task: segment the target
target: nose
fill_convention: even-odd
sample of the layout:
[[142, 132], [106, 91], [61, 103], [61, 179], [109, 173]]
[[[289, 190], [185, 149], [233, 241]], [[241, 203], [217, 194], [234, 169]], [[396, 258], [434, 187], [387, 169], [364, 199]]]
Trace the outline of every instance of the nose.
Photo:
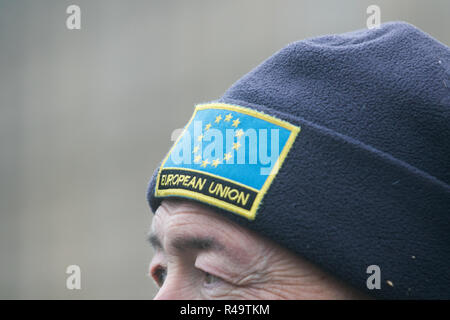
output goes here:
[[182, 298], [179, 298], [177, 299], [174, 291], [165, 290], [164, 287], [161, 287], [156, 295], [153, 299], [154, 300], [179, 300]]

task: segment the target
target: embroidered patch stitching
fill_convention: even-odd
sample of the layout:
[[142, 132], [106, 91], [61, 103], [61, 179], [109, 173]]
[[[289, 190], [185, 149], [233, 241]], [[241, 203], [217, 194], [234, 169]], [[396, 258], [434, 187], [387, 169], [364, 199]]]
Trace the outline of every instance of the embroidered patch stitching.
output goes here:
[[[291, 124], [285, 121], [255, 110], [240, 106], [220, 103], [197, 105], [193, 114], [182, 133], [175, 142], [162, 162], [157, 178], [155, 192], [156, 197], [180, 196], [195, 199], [243, 216], [250, 220], [254, 220], [259, 206], [265, 194], [270, 186], [300, 131], [300, 127]], [[165, 166], [171, 154], [182, 138], [199, 111], [208, 109], [226, 110], [257, 118], [288, 130], [290, 133], [271, 171], [259, 189], [241, 183], [223, 176], [190, 168]], [[216, 118], [216, 122], [226, 121], [237, 129], [240, 123], [239, 117], [231, 122], [232, 117], [230, 113], [223, 118], [219, 114]], [[211, 164], [208, 159], [201, 161], [194, 160], [201, 168], [205, 168], [209, 165], [217, 167], [221, 163], [219, 159], [214, 159]], [[233, 144], [233, 149], [239, 149], [239, 142]], [[236, 132], [236, 136], [244, 134], [239, 128]], [[212, 127], [210, 123], [205, 126], [206, 131]], [[223, 161], [228, 161], [227, 152]], [[193, 153], [197, 152], [194, 147]], [[203, 136], [199, 137], [200, 142]]]

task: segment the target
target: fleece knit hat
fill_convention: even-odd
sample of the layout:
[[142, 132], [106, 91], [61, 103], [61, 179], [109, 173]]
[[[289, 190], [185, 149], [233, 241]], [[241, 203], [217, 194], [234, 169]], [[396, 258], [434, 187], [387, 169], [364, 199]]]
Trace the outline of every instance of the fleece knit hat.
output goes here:
[[[148, 189], [148, 200], [154, 212], [165, 197], [184, 197], [206, 204], [230, 219], [269, 238], [373, 297], [391, 299], [450, 299], [450, 49], [410, 24], [397, 22], [383, 24], [379, 28], [313, 38], [293, 43], [276, 53], [234, 84], [219, 100], [197, 106], [185, 130], [154, 174]], [[367, 284], [372, 264], [380, 267], [381, 289], [368, 289]]]

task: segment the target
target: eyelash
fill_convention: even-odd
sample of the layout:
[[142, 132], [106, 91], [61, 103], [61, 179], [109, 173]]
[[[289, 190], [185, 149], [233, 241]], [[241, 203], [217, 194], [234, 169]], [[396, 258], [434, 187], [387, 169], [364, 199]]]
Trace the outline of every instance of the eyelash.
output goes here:
[[[152, 277], [159, 287], [162, 287], [166, 278], [167, 274], [167, 268], [162, 266], [159, 266], [155, 267], [152, 273]], [[200, 269], [198, 269], [204, 273], [204, 279], [203, 284], [207, 287], [215, 285], [213, 284], [219, 281], [223, 281], [221, 278], [213, 275]]]
[[224, 281], [222, 279], [207, 272], [204, 272], [204, 281], [205, 286], [213, 286], [216, 282], [220, 281]]

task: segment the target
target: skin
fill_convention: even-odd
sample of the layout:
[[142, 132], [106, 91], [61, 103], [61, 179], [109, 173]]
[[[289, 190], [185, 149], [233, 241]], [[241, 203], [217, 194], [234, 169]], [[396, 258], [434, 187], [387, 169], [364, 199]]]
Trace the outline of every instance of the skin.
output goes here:
[[176, 199], [164, 200], [154, 215], [149, 238], [155, 253], [151, 262], [149, 273], [160, 289], [154, 299], [255, 299], [345, 299], [364, 298], [359, 293], [303, 259], [263, 237], [230, 221], [207, 207], [191, 201]]

